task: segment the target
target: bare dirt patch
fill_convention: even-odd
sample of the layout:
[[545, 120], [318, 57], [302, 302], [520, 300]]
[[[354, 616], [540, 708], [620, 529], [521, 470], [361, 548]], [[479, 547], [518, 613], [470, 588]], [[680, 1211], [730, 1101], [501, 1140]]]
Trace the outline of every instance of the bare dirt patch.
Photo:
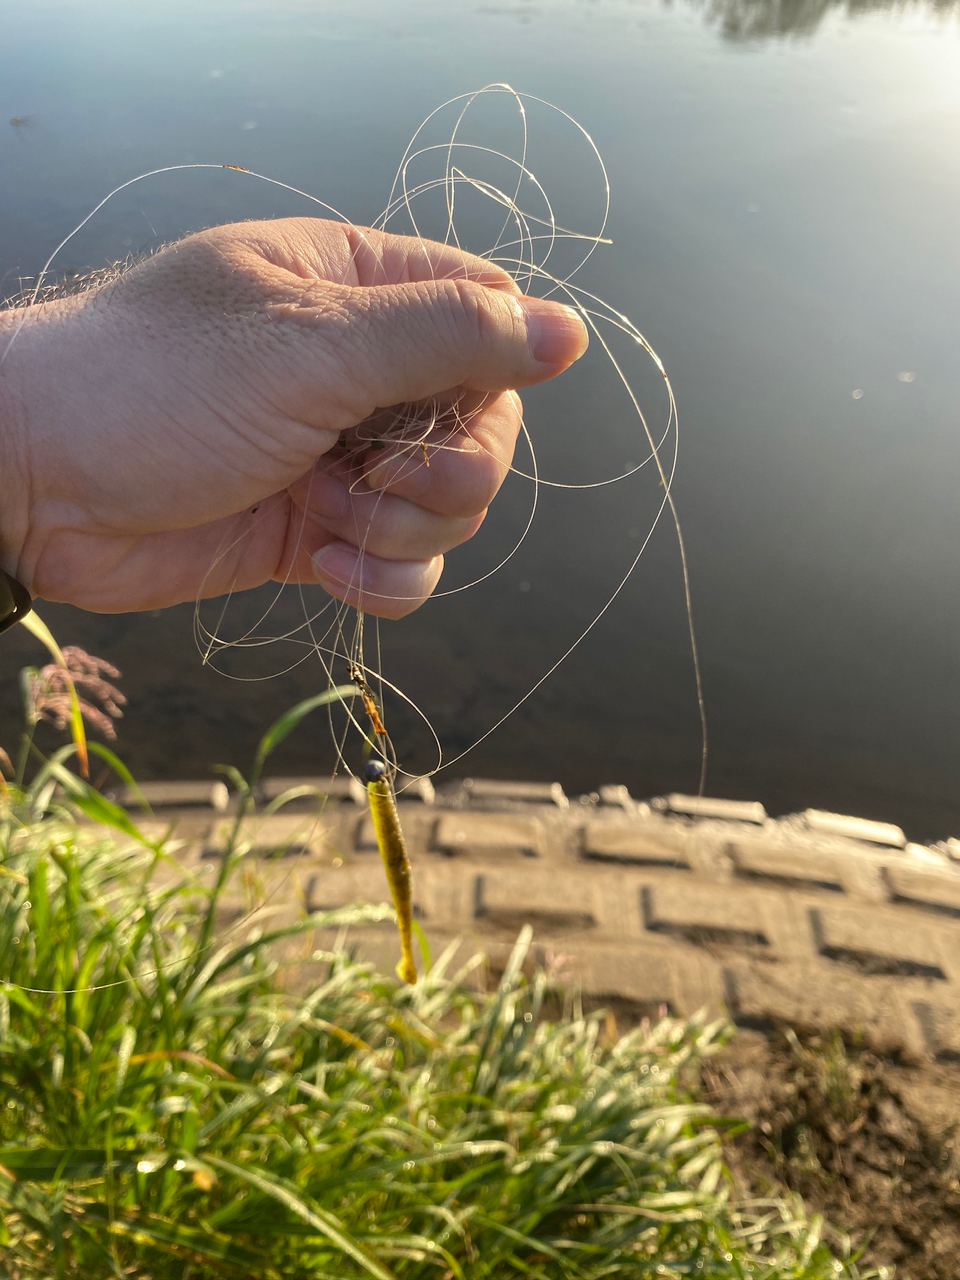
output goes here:
[[863, 1252], [862, 1265], [894, 1267], [897, 1280], [956, 1280], [960, 1272], [960, 1065], [922, 1064], [877, 1051], [840, 1032], [810, 1033], [783, 1028], [769, 1035], [741, 1030], [721, 1054], [703, 1063], [702, 1080], [708, 1099], [723, 1115], [743, 1117], [749, 1126], [728, 1141], [728, 1161], [741, 1190], [749, 1196], [799, 1192], [810, 1211], [823, 1213], [832, 1244], [845, 1232]]

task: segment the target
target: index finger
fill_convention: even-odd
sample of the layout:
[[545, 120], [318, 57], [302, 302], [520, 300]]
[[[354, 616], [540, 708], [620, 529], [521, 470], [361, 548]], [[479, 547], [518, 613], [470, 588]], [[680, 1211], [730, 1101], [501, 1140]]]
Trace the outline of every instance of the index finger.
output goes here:
[[438, 416], [435, 427], [419, 439], [391, 442], [388, 438], [384, 451], [371, 449], [363, 460], [365, 480], [369, 487], [405, 498], [430, 511], [449, 517], [477, 516], [491, 504], [508, 472], [522, 420], [522, 407], [518, 395], [510, 391], [494, 397], [462, 393], [450, 413]]

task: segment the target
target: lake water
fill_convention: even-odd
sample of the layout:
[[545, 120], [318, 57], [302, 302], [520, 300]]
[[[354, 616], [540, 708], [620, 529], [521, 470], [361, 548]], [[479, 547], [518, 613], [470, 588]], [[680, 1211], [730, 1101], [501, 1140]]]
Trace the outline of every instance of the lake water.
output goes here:
[[[494, 4], [248, 1], [71, 3], [0, 4], [0, 277], [7, 294], [36, 272], [53, 246], [110, 188], [151, 167], [197, 161], [244, 165], [314, 193], [361, 223], [381, 212], [399, 158], [418, 123], [448, 97], [503, 80], [568, 110], [591, 132], [611, 174], [611, 245], [596, 252], [580, 281], [636, 321], [664, 359], [680, 404], [681, 450], [675, 493], [687, 542], [710, 728], [709, 793], [763, 800], [774, 813], [812, 805], [902, 822], [915, 839], [960, 834], [960, 609], [960, 12], [957, 8], [681, 0], [507, 0]], [[628, 485], [577, 493], [545, 489], [533, 532], [514, 561], [487, 583], [383, 628], [384, 670], [429, 714], [450, 756], [462, 752], [521, 697], [597, 613], [634, 555], [655, 494]], [[664, 524], [613, 607], [548, 682], [452, 772], [561, 780], [572, 790], [625, 781], [636, 795], [697, 787], [700, 740], [675, 538]], [[245, 764], [258, 733], [282, 707], [317, 690], [322, 673], [311, 661], [273, 680], [239, 684], [200, 666], [188, 606], [155, 615], [100, 618], [49, 605], [41, 611], [63, 643], [77, 642], [118, 664], [130, 700], [119, 749], [140, 777], [203, 775], [214, 760]], [[106, 208], [64, 254], [60, 268], [80, 272], [218, 221], [309, 212], [305, 202], [232, 173], [195, 170], [144, 182]], [[577, 371], [526, 400], [544, 474], [564, 481], [603, 476], [640, 459], [637, 426], [595, 350]], [[475, 543], [449, 558], [449, 583], [465, 582], [495, 562], [521, 525], [531, 486], [514, 479]], [[597, 206], [597, 190], [564, 132], [545, 118], [537, 156], [560, 203], [585, 220]], [[14, 668], [40, 657], [26, 635], [3, 638], [0, 742], [11, 746], [19, 719]], [[289, 740], [282, 767], [314, 771], [333, 759], [323, 722]], [[398, 711], [391, 722], [405, 763], [427, 768], [431, 756], [414, 722]], [[640, 393], [662, 409], [659, 387], [637, 364]], [[295, 598], [277, 606], [276, 631], [296, 618]], [[264, 593], [238, 605], [237, 621], [255, 617]], [[283, 666], [278, 648], [257, 659]], [[252, 661], [233, 673], [260, 675]]]

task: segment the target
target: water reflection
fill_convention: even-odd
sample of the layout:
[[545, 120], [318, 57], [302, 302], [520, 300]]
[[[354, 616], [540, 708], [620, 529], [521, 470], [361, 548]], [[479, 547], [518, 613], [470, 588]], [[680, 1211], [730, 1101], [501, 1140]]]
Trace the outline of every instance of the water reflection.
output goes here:
[[746, 43], [786, 37], [812, 37], [829, 15], [838, 14], [847, 19], [869, 14], [888, 13], [899, 17], [952, 16], [960, 12], [960, 0], [921, 0], [906, 4], [901, 0], [686, 0], [701, 13], [708, 23], [717, 24], [724, 38], [737, 43]]
[[[960, 49], [952, 2], [919, 6], [698, 0], [500, 2], [496, 12], [434, 0], [386, 1], [268, 0], [118, 3], [52, 1], [7, 9], [0, 76], [0, 289], [11, 293], [110, 187], [154, 166], [192, 158], [245, 164], [316, 192], [360, 221], [376, 217], [411, 130], [445, 98], [502, 79], [569, 109], [596, 137], [613, 178], [613, 245], [594, 257], [589, 285], [640, 323], [663, 357], [679, 396], [683, 436], [677, 494], [690, 552], [711, 722], [711, 790], [766, 802], [775, 813], [810, 804], [899, 821], [916, 837], [960, 834], [957, 636], [960, 632], [960, 447], [957, 434], [960, 226]], [[664, 536], [598, 628], [524, 708], [457, 770], [562, 780], [571, 790], [624, 781], [638, 794], [696, 786], [699, 743], [674, 543]], [[452, 754], [468, 746], [539, 678], [600, 606], [639, 527], [628, 493], [608, 492], [603, 503], [545, 501], [524, 554], [485, 587], [429, 608], [386, 634], [385, 669], [428, 711]], [[43, 610], [58, 636], [115, 661], [132, 704], [121, 728], [121, 751], [141, 777], [203, 774], [212, 761], [244, 762], [259, 731], [281, 707], [317, 691], [318, 671], [309, 664], [278, 680], [237, 686], [200, 667], [187, 606], [158, 617], [98, 618], [62, 608]], [[65, 267], [81, 272], [211, 223], [310, 211], [220, 171], [174, 175], [137, 189], [89, 228]], [[599, 441], [625, 462], [631, 446], [608, 383], [578, 374], [531, 402], [554, 475], [575, 478], [594, 463]], [[527, 510], [528, 488], [517, 486], [482, 532], [489, 540], [450, 559], [460, 581], [496, 562], [496, 538]], [[0, 673], [0, 745], [13, 743], [19, 721], [15, 668], [39, 655], [5, 636]], [[329, 739], [320, 723], [285, 743], [291, 773], [330, 761]], [[560, 143], [549, 151], [574, 198], [588, 198]], [[411, 724], [403, 749], [417, 762], [417, 726]], [[242, 603], [253, 622], [263, 594]]]

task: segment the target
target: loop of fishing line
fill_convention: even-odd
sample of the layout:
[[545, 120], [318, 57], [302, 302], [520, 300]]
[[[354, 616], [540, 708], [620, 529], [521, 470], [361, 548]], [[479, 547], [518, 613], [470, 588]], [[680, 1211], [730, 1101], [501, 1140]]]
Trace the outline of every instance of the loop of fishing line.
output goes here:
[[[498, 83], [449, 100], [431, 112], [415, 132], [402, 156], [384, 210], [373, 224], [373, 231], [415, 235], [429, 261], [431, 242], [463, 250], [457, 215], [466, 198], [476, 198], [503, 214], [486, 249], [470, 251], [508, 273], [525, 295], [536, 285], [544, 298], [558, 297], [578, 312], [604, 355], [640, 427], [646, 453], [642, 460], [601, 479], [572, 482], [542, 476], [532, 436], [521, 414], [520, 435], [529, 454], [529, 471], [510, 463], [508, 473], [533, 485], [530, 505], [518, 537], [495, 565], [471, 581], [433, 594], [438, 597], [463, 593], [494, 576], [517, 554], [533, 527], [541, 487], [569, 491], [598, 489], [630, 479], [652, 464], [661, 490], [640, 548], [619, 571], [607, 600], [534, 684], [469, 747], [448, 759], [427, 713], [381, 672], [379, 620], [374, 619], [374, 653], [369, 661], [364, 656], [365, 623], [361, 569], [373, 521], [386, 493], [377, 490], [365, 529], [356, 528], [357, 567], [350, 587], [359, 595], [357, 608], [329, 598], [317, 608], [290, 568], [255, 621], [230, 640], [223, 635], [233, 591], [226, 592], [210, 625], [201, 618], [202, 585], [194, 615], [195, 637], [205, 664], [212, 665], [226, 651], [261, 648], [283, 642], [301, 651], [277, 676], [312, 658], [318, 659], [329, 688], [342, 685], [341, 671], [354, 683], [362, 702], [365, 689], [381, 717], [386, 693], [411, 710], [421, 721], [436, 757], [428, 777], [455, 764], [506, 722], [552, 675], [595, 628], [627, 586], [664, 514], [669, 515], [677, 536], [702, 738], [700, 789], [703, 793], [707, 754], [706, 719], [685, 546], [672, 492], [678, 457], [679, 426], [673, 389], [660, 358], [631, 319], [573, 280], [607, 238], [612, 189], [595, 140], [573, 117], [545, 100]], [[411, 467], [429, 466], [431, 457], [451, 447], [485, 406], [463, 414], [455, 396], [451, 402], [401, 406], [344, 436], [337, 463], [360, 472], [351, 483], [356, 491], [363, 485], [363, 464], [371, 448], [382, 444]], [[553, 200], [531, 166], [530, 111], [533, 107], [554, 113], [571, 128], [599, 173], [599, 205], [594, 230], [576, 231], [558, 221]], [[114, 197], [138, 183], [185, 169], [224, 169], [303, 198], [349, 228], [373, 255], [386, 283], [387, 272], [366, 234], [325, 201], [299, 188], [234, 164], [165, 165], [116, 186], [55, 248], [39, 272], [29, 302], [38, 301], [60, 252]], [[610, 343], [615, 334], [651, 361], [663, 380], [668, 413], [662, 431], [653, 432], [623, 362]], [[475, 107], [505, 98], [516, 112], [519, 128], [519, 154], [465, 138]], [[357, 777], [346, 752], [351, 733], [369, 743], [369, 730], [349, 702], [327, 707], [337, 769]], [[289, 585], [298, 591], [303, 618], [278, 635], [262, 630]], [[207, 575], [242, 545], [272, 500], [266, 499], [257, 514], [243, 513], [220, 547]], [[433, 240], [424, 233], [428, 215], [417, 211], [434, 197], [440, 197], [442, 230]], [[236, 921], [217, 942], [233, 935], [289, 881], [292, 868], [259, 906]], [[442, 142], [429, 141], [428, 131], [453, 113], [454, 120]], [[573, 265], [562, 271], [553, 261], [570, 245], [575, 247]], [[389, 763], [403, 790], [402, 779], [415, 780], [394, 757]], [[481, 160], [501, 167], [497, 178], [474, 171]], [[300, 515], [299, 546], [307, 520], [310, 481]], [[1, 366], [22, 328], [22, 320], [0, 355]], [[121, 985], [123, 981], [76, 989], [73, 994]], [[441, 174], [417, 174], [439, 159]], [[271, 679], [221, 672], [239, 680]], [[565, 151], [565, 173], [570, 173], [570, 153]], [[38, 994], [68, 994], [23, 988]]]

